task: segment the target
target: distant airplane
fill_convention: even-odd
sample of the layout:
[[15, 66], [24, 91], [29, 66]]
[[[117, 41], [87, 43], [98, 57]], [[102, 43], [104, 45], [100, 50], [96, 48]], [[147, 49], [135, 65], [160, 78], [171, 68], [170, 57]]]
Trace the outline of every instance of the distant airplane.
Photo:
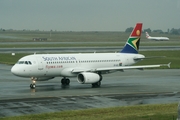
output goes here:
[[148, 33], [147, 31], [146, 33], [146, 38], [150, 40], [163, 41], [168, 41], [170, 39], [167, 37], [151, 37]]
[[32, 84], [30, 84], [30, 88], [34, 89], [36, 86], [35, 81], [43, 81], [52, 79], [56, 77], [63, 77], [61, 80], [62, 85], [69, 85], [71, 80], [67, 78], [70, 77], [77, 77], [77, 81], [82, 84], [92, 84], [92, 87], [100, 87], [102, 79], [102, 74], [105, 74], [114, 72], [118, 71], [122, 71], [126, 69], [136, 69], [151, 68], [163, 66], [170, 66], [170, 64], [147, 65], [137, 66], [130, 66], [132, 65], [146, 58], [145, 57], [145, 56], [138, 53], [139, 46], [142, 29], [142, 23], [137, 23], [135, 27], [129, 37], [124, 47], [120, 52], [116, 53], [93, 53], [71, 54], [40, 54], [28, 55], [24, 57], [21, 58], [11, 69], [11, 71], [14, 75], [22, 77], [26, 77], [31, 78], [32, 82]]

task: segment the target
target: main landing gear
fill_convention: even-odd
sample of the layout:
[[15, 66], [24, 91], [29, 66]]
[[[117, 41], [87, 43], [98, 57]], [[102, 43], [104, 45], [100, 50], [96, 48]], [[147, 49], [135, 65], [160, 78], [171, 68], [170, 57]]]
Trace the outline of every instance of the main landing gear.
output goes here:
[[99, 74], [100, 78], [101, 79], [97, 82], [96, 83], [92, 83], [92, 88], [96, 88], [101, 86], [102, 76], [103, 75]]
[[[70, 84], [70, 80], [68, 78], [64, 77], [61, 81], [62, 85], [64, 85], [65, 86]], [[31, 90], [32, 89], [35, 89], [36, 87], [35, 81], [36, 82], [34, 78], [31, 78], [32, 82], [30, 85]]]
[[[100, 80], [98, 82], [94, 83], [92, 83], [92, 88], [96, 88], [101, 86], [102, 76], [103, 75], [99, 74], [100, 78]], [[65, 86], [70, 84], [70, 80], [67, 78], [65, 77], [61, 79], [61, 84]], [[36, 87], [35, 81], [36, 82], [35, 80], [37, 79], [31, 78], [32, 82], [30, 85], [31, 90], [32, 89], [35, 89]]]
[[99, 81], [97, 82], [92, 84], [92, 88], [96, 88], [101, 86], [101, 81]]
[[67, 78], [65, 77], [61, 79], [62, 86], [63, 85], [69, 85], [70, 84], [70, 80]]

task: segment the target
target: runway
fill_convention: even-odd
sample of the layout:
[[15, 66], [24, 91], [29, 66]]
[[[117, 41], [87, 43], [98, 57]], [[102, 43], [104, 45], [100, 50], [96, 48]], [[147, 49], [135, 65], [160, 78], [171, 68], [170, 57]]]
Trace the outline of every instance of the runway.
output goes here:
[[71, 82], [69, 86], [61, 86], [60, 82], [61, 78], [56, 78], [52, 80], [48, 81], [37, 82], [36, 85], [37, 85], [36, 89], [32, 90], [28, 87], [31, 82], [29, 78], [22, 78], [14, 76], [10, 73], [11, 66], [2, 64], [0, 64], [0, 97], [0, 117], [13, 116], [51, 112], [82, 109], [93, 108], [111, 107], [118, 106], [136, 105], [141, 104], [149, 104], [164, 103], [179, 102], [180, 92], [180, 86], [179, 88], [180, 80], [180, 69], [154, 69], [141, 71], [139, 70], [128, 70], [124, 72], [118, 72], [110, 74], [103, 75], [103, 79], [102, 84], [100, 88], [91, 88], [91, 84], [79, 84], [76, 80], [76, 78], [70, 78]]

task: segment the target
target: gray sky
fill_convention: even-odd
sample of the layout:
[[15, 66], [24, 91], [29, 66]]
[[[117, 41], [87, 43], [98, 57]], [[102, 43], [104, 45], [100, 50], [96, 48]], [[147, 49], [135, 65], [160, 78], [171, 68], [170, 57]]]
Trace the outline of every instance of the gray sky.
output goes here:
[[71, 31], [123, 31], [129, 27], [134, 27], [136, 22], [143, 22], [143, 29], [151, 28], [151, 30], [157, 29], [161, 29], [166, 32], [168, 28], [180, 28], [180, 0], [0, 0], [0, 28], [6, 29], [10, 29], [10, 28], [19, 30], [26, 29], [33, 30], [37, 29], [42, 30], [46, 30]]

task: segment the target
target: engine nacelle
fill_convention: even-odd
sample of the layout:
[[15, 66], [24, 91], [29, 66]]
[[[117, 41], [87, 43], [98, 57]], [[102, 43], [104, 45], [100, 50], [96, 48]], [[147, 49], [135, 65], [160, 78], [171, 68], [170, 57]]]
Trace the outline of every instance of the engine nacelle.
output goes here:
[[98, 74], [89, 72], [83, 72], [79, 74], [78, 73], [77, 80], [78, 82], [82, 84], [90, 84], [98, 82], [100, 80], [100, 76]]

